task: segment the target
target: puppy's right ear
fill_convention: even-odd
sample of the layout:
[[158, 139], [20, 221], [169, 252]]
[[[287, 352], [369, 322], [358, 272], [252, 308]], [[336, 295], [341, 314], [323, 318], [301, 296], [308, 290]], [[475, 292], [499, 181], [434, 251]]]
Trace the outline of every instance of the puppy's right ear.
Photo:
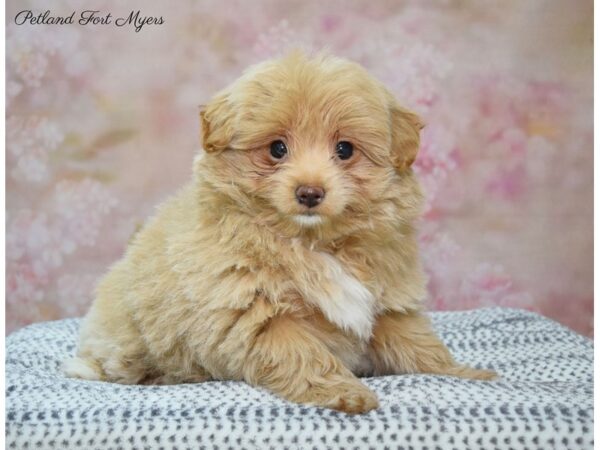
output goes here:
[[234, 109], [231, 104], [228, 93], [219, 93], [205, 106], [204, 106], [200, 113], [202, 129], [202, 141], [203, 147], [207, 153], [222, 151], [228, 147], [234, 135], [234, 129], [233, 125], [234, 119]]

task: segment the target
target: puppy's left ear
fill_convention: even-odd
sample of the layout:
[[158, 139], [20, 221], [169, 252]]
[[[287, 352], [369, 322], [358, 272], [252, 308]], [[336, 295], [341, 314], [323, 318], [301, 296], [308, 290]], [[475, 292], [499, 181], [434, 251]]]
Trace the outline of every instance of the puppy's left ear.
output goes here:
[[390, 115], [392, 142], [391, 155], [392, 164], [398, 172], [402, 172], [410, 168], [416, 158], [419, 149], [420, 141], [420, 130], [425, 126], [418, 115], [408, 110], [401, 107], [394, 101], [390, 107]]
[[234, 109], [231, 104], [228, 93], [223, 92], [218, 94], [201, 110], [200, 114], [202, 129], [202, 141], [203, 147], [207, 153], [222, 151], [228, 147], [234, 135], [234, 129], [233, 125], [234, 119]]

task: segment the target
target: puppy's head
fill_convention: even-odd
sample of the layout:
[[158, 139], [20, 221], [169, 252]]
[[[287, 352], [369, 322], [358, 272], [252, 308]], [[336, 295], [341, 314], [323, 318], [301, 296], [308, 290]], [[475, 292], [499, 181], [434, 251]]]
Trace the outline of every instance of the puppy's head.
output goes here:
[[418, 151], [421, 123], [417, 116], [398, 105], [388, 91], [359, 65], [338, 58], [323, 56], [310, 58], [300, 53], [294, 53], [282, 59], [262, 63], [247, 70], [241, 78], [215, 96], [202, 112], [203, 146], [207, 153], [202, 165], [215, 188], [226, 194], [248, 213], [291, 234], [309, 232], [355, 228], [366, 224], [375, 210], [388, 200], [392, 186], [404, 177], [411, 178], [410, 169]]

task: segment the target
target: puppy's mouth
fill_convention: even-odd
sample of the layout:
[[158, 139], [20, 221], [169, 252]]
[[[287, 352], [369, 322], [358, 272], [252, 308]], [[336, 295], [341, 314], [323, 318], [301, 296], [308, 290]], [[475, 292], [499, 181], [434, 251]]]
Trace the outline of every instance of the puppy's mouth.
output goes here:
[[305, 213], [293, 215], [292, 218], [296, 223], [304, 227], [313, 227], [321, 224], [324, 220], [323, 216], [317, 213], [311, 212], [305, 212]]

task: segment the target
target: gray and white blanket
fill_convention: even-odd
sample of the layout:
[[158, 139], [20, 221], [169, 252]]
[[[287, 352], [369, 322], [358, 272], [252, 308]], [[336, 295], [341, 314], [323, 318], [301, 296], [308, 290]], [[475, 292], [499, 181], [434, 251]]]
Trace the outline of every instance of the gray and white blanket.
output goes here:
[[381, 407], [367, 414], [352, 416], [328, 410], [288, 403], [263, 390], [238, 382], [214, 382], [173, 386], [131, 386], [66, 379], [60, 371], [60, 362], [75, 352], [78, 320], [72, 319], [31, 325], [9, 336], [6, 342], [6, 448], [29, 449], [270, 449], [440, 449], [577, 449], [593, 447], [593, 346], [591, 341], [539, 315], [514, 309], [491, 308], [466, 312], [441, 312], [432, 314], [437, 330], [458, 360], [478, 367], [495, 369], [503, 379], [493, 382], [471, 381], [440, 376], [414, 375], [367, 378], [363, 381], [378, 393]]

